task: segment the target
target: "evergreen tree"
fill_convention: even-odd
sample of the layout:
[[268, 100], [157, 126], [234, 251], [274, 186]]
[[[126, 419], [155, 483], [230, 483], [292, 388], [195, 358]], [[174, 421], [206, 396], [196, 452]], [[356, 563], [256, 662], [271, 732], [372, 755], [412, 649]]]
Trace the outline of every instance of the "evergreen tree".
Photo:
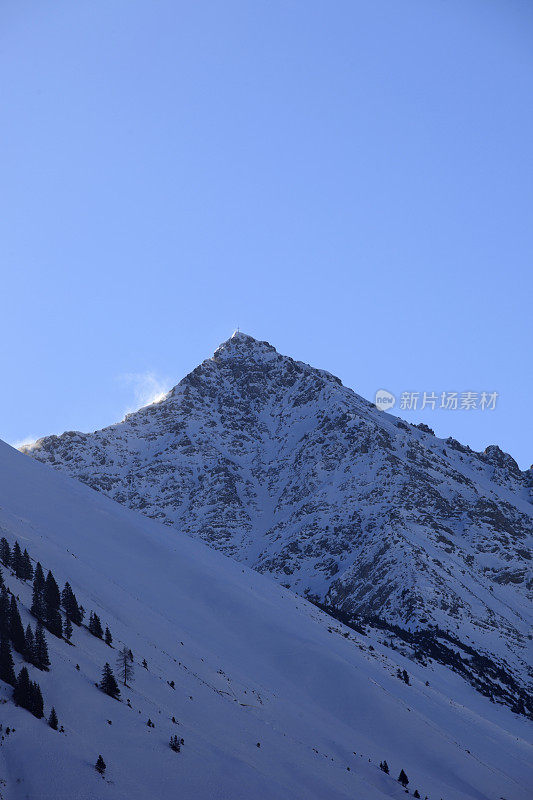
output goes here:
[[408, 685], [410, 685], [410, 681], [409, 676], [406, 670], [404, 669], [402, 673], [402, 677], [404, 682]]
[[36, 627], [35, 638], [35, 665], [42, 670], [47, 670], [50, 665], [50, 662], [47, 644], [42, 624], [39, 620]]
[[16, 684], [16, 678], [14, 670], [14, 664], [12, 656], [10, 643], [7, 637], [2, 636], [0, 640], [0, 680], [1, 680], [13, 686]]
[[30, 663], [35, 664], [36, 660], [36, 654], [35, 641], [33, 633], [30, 625], [28, 624], [25, 634], [25, 649], [24, 656], [25, 660]]
[[13, 694], [13, 699], [16, 705], [29, 709], [31, 705], [32, 693], [31, 685], [27, 668], [26, 667], [22, 667], [17, 678]]
[[44, 574], [40, 562], [38, 562], [35, 569], [33, 583], [33, 591], [31, 612], [38, 620], [43, 621], [45, 620], [45, 606], [44, 595], [45, 583]]
[[10, 638], [16, 651], [22, 655], [24, 655], [26, 648], [25, 636], [16, 600], [14, 595], [11, 596], [9, 616], [10, 624]]
[[58, 730], [58, 721], [57, 714], [54, 707], [52, 707], [49, 717], [48, 722], [49, 726], [54, 730]]
[[113, 639], [110, 631], [108, 627], [106, 625], [104, 639], [105, 639], [105, 643], [109, 646], [113, 645], [112, 644]]
[[7, 588], [3, 586], [0, 592], [0, 636], [4, 636], [10, 639], [10, 600]]
[[26, 548], [22, 555], [22, 562], [23, 574], [22, 576], [24, 580], [31, 580], [33, 577], [33, 569], [29, 555]]
[[418, 790], [415, 790], [413, 797], [418, 799], [420, 798], [420, 794], [419, 794]]
[[103, 759], [102, 755], [100, 753], [97, 760], [95, 765], [95, 769], [102, 775], [103, 775], [106, 769], [106, 764]]
[[69, 583], [67, 581], [61, 594], [61, 599], [62, 605], [66, 613], [75, 625], [80, 626], [82, 621], [81, 611], [74, 593]]
[[60, 592], [54, 577], [51, 571], [49, 571], [46, 578], [44, 590], [45, 620], [46, 626], [51, 633], [59, 638], [62, 638], [62, 623], [60, 611]]
[[18, 541], [15, 541], [11, 557], [11, 567], [15, 573], [17, 578], [23, 578], [23, 563], [22, 552]]
[[44, 716], [44, 705], [41, 690], [39, 684], [35, 682], [30, 682], [30, 707], [29, 709], [34, 716], [40, 719]]
[[106, 662], [103, 669], [102, 678], [99, 687], [103, 692], [117, 700], [120, 695], [120, 691], [114, 675], [108, 662]]
[[0, 589], [4, 587], [4, 581], [2, 569], [0, 567]]
[[124, 686], [128, 686], [128, 681], [132, 681], [134, 676], [134, 666], [129, 657], [129, 649], [124, 645], [118, 653], [116, 663], [117, 669], [119, 673], [121, 681], [123, 682]]
[[4, 566], [9, 568], [11, 564], [11, 552], [9, 544], [6, 538], [2, 537], [0, 541], [0, 560]]
[[70, 617], [67, 615], [65, 619], [64, 628], [64, 635], [67, 641], [70, 641], [72, 634], [73, 630], [71, 622]]
[[176, 735], [170, 737], [169, 747], [175, 752], [180, 752], [181, 747], [180, 746], [180, 741]]
[[386, 760], [385, 760], [381, 762], [380, 763], [380, 769], [387, 774], [389, 774], [389, 768]]
[[404, 788], [408, 785], [409, 781], [409, 780], [404, 770], [402, 769], [397, 780], [401, 783]]
[[102, 627], [99, 616], [95, 613], [91, 612], [89, 624], [89, 632], [94, 636], [98, 638], [102, 639], [103, 635]]

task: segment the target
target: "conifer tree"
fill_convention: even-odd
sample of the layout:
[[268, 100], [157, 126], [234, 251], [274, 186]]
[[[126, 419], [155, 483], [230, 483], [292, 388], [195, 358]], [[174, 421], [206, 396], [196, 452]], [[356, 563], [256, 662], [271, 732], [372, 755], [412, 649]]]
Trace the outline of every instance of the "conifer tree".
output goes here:
[[49, 726], [54, 730], [58, 730], [58, 721], [57, 714], [54, 707], [52, 707], [49, 717], [48, 722]]
[[67, 581], [61, 594], [61, 599], [62, 605], [66, 613], [74, 624], [80, 626], [82, 621], [82, 617], [78, 603], [74, 593], [69, 583]]
[[28, 671], [26, 667], [22, 667], [17, 678], [13, 693], [13, 697], [15, 704], [24, 708], [29, 709], [31, 705], [31, 696], [32, 694]]
[[105, 641], [108, 646], [111, 646], [112, 644], [113, 639], [110, 631], [108, 627], [106, 625], [104, 637]]
[[35, 665], [42, 670], [49, 670], [50, 662], [47, 644], [42, 623], [38, 621], [35, 634]]
[[59, 610], [60, 606], [60, 595], [58, 586], [51, 571], [49, 571], [46, 578], [44, 592], [45, 618], [45, 622], [46, 626], [51, 633], [59, 638], [62, 638], [62, 624], [61, 615]]
[[103, 692], [117, 700], [120, 695], [120, 691], [114, 675], [108, 662], [106, 662], [103, 669], [102, 678], [99, 687]]
[[29, 555], [26, 548], [22, 555], [22, 562], [23, 574], [22, 576], [24, 580], [31, 580], [33, 577], [33, 569]]
[[70, 618], [68, 614], [66, 615], [64, 626], [64, 636], [67, 641], [70, 641], [72, 634], [73, 630]]
[[106, 764], [103, 759], [102, 755], [100, 753], [97, 760], [95, 765], [95, 769], [102, 775], [103, 775], [106, 769]]
[[15, 541], [11, 557], [11, 567], [15, 573], [17, 578], [23, 578], [23, 565], [22, 552], [18, 541]]
[[129, 649], [124, 645], [119, 651], [117, 656], [116, 665], [121, 680], [126, 687], [128, 685], [128, 681], [132, 681], [134, 676], [134, 666], [129, 656]]
[[386, 760], [385, 760], [381, 762], [380, 763], [380, 769], [387, 774], [389, 774], [389, 768]]
[[30, 663], [35, 664], [36, 660], [36, 654], [35, 641], [33, 633], [30, 625], [28, 624], [26, 629], [25, 636], [25, 649], [24, 656], [25, 660]]
[[41, 564], [38, 562], [35, 569], [33, 583], [33, 590], [31, 612], [38, 620], [43, 621], [45, 620], [45, 603], [44, 599], [45, 579]]
[[22, 655], [24, 655], [26, 648], [25, 636], [16, 600], [14, 595], [11, 596], [9, 616], [10, 624], [10, 638], [16, 651]]
[[0, 589], [4, 587], [4, 581], [2, 569], [0, 567]]
[[9, 568], [11, 564], [11, 552], [9, 544], [6, 538], [2, 537], [0, 541], [0, 560], [4, 566]]
[[419, 794], [418, 790], [414, 790], [416, 791], [414, 792], [413, 797], [418, 799], [420, 798], [420, 794]]
[[10, 600], [7, 588], [3, 586], [0, 592], [0, 636], [10, 637]]
[[44, 705], [41, 690], [39, 684], [35, 682], [30, 682], [30, 705], [29, 709], [34, 716], [40, 719], [44, 716]]
[[95, 613], [91, 612], [89, 624], [89, 632], [96, 637], [102, 639], [103, 635], [102, 627], [99, 616]]
[[12, 656], [10, 643], [7, 637], [2, 636], [0, 640], [0, 680], [4, 681], [14, 687], [16, 683], [16, 678], [14, 668], [14, 664]]
[[409, 780], [404, 770], [402, 769], [397, 780], [401, 783], [404, 788], [408, 785], [409, 781]]
[[175, 735], [170, 737], [169, 747], [175, 752], [180, 752], [181, 747], [180, 746], [180, 740], [179, 740], [177, 735]]

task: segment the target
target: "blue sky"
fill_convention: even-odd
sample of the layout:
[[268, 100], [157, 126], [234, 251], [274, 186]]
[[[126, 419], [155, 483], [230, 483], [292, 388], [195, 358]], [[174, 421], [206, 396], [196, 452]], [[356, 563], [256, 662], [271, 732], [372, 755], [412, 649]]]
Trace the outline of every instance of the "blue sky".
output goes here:
[[239, 1], [113, 0], [44, 3], [7, 0], [1, 5], [0, 66], [2, 76], [0, 234], [2, 269], [0, 437], [12, 442], [69, 429], [92, 430], [118, 420], [127, 410], [174, 383], [215, 349], [236, 327], [275, 345], [279, 351], [329, 370], [370, 400], [379, 388], [400, 392], [497, 391], [496, 410], [419, 410], [399, 413], [480, 449], [496, 442], [526, 468], [532, 461], [531, 315], [533, 236], [533, 3], [508, 0]]

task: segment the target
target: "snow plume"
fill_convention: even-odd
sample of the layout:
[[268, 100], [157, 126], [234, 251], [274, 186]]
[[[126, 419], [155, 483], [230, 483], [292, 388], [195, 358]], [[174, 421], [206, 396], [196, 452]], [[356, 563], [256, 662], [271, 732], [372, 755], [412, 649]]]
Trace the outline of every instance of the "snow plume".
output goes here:
[[28, 436], [24, 438], [11, 443], [12, 447], [19, 450], [23, 448], [31, 450], [36, 445], [37, 439], [40, 437], [34, 436]]
[[126, 373], [119, 376], [119, 380], [133, 388], [134, 398], [134, 405], [130, 407], [126, 410], [125, 415], [129, 414], [141, 407], [162, 401], [171, 387], [171, 383], [170, 379], [159, 376], [154, 371], [148, 371], [140, 373]]

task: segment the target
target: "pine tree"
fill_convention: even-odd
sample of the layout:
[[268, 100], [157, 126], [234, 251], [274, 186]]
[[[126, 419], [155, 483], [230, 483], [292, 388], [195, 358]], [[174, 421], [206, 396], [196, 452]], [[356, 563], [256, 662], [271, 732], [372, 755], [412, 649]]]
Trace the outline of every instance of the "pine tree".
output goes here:
[[52, 707], [49, 717], [48, 722], [49, 726], [54, 730], [58, 730], [58, 721], [57, 714], [54, 707]]
[[103, 775], [106, 769], [106, 764], [103, 759], [102, 755], [100, 753], [97, 760], [95, 765], [95, 769], [102, 775]]
[[29, 709], [31, 705], [31, 685], [27, 668], [26, 667], [22, 667], [17, 678], [13, 694], [13, 699], [16, 705], [24, 708]]
[[69, 583], [66, 582], [63, 590], [61, 596], [62, 605], [66, 613], [75, 625], [80, 626], [82, 621], [82, 617], [78, 603], [74, 593]]
[[95, 613], [91, 612], [89, 624], [89, 632], [94, 636], [98, 638], [102, 639], [103, 635], [103, 632], [99, 616]]
[[40, 719], [44, 716], [44, 705], [41, 690], [39, 684], [35, 682], [30, 682], [30, 705], [29, 709], [34, 716]]
[[404, 788], [408, 785], [409, 781], [409, 780], [404, 770], [402, 769], [397, 780], [401, 783]]
[[49, 571], [46, 578], [44, 592], [45, 616], [45, 623], [47, 628], [51, 633], [59, 638], [62, 638], [62, 623], [60, 611], [60, 595], [58, 586], [51, 571]]
[[108, 627], [106, 625], [104, 639], [105, 639], [105, 643], [109, 646], [113, 645], [112, 644], [113, 639], [110, 631]]
[[66, 641], [70, 641], [72, 634], [73, 630], [70, 618], [68, 614], [66, 615], [64, 626], [64, 634]]
[[11, 552], [9, 544], [6, 538], [2, 537], [0, 541], [0, 560], [4, 566], [9, 568], [11, 564]]
[[7, 637], [2, 636], [0, 640], [0, 680], [1, 680], [13, 686], [16, 684], [16, 678], [14, 670], [14, 664], [12, 656], [10, 643]]
[[10, 637], [10, 600], [7, 588], [3, 586], [0, 592], [0, 636]]
[[414, 792], [413, 797], [418, 799], [420, 798], [420, 794], [419, 794], [418, 790], [414, 790], [416, 791]]
[[108, 662], [106, 662], [103, 669], [102, 678], [99, 687], [103, 692], [117, 700], [120, 695], [120, 691], [114, 675]]
[[380, 769], [387, 774], [389, 774], [389, 767], [386, 760], [385, 760], [381, 762], [380, 763]]
[[404, 669], [402, 673], [402, 677], [404, 682], [408, 685], [410, 685], [410, 681], [409, 676], [406, 670]]
[[31, 612], [38, 620], [43, 621], [45, 620], [45, 604], [44, 597], [45, 583], [44, 574], [40, 562], [38, 562], [35, 569], [33, 583], [33, 591]]
[[169, 745], [171, 749], [175, 752], [180, 752], [181, 747], [180, 746], [180, 742], [177, 736], [178, 735], [175, 735], [170, 737]]
[[2, 569], [0, 567], [0, 589], [4, 587], [4, 581]]
[[24, 580], [31, 580], [33, 577], [33, 569], [29, 555], [26, 548], [24, 550], [22, 557], [23, 574], [22, 576]]
[[23, 565], [22, 552], [18, 541], [15, 541], [11, 557], [11, 567], [15, 573], [17, 578], [23, 578]]
[[118, 653], [116, 663], [117, 669], [124, 686], [128, 686], [128, 681], [132, 681], [134, 676], [134, 666], [129, 656], [129, 649], [124, 645]]
[[47, 643], [42, 624], [39, 620], [36, 627], [35, 638], [35, 657], [36, 655], [35, 665], [42, 670], [47, 670], [50, 665], [50, 661], [49, 657]]
[[24, 656], [25, 660], [34, 665], [36, 661], [36, 654], [35, 641], [33, 633], [30, 625], [28, 624], [25, 634], [25, 649]]
[[26, 648], [25, 636], [16, 600], [14, 595], [11, 596], [9, 616], [10, 624], [10, 638], [16, 651], [22, 655], [24, 655]]

